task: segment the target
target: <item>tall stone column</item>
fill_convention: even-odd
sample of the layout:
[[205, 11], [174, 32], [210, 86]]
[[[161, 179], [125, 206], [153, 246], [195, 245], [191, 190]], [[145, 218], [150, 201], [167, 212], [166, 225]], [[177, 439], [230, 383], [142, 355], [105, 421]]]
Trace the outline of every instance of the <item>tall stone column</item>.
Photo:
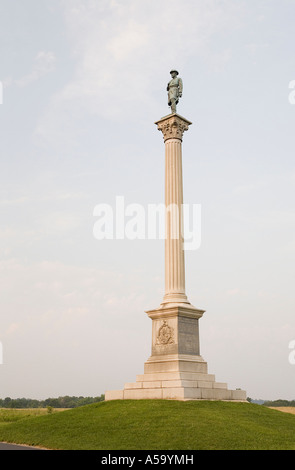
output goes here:
[[191, 122], [183, 118], [175, 113], [156, 122], [158, 128], [163, 134], [165, 145], [165, 195], [166, 217], [165, 258], [165, 294], [162, 305], [171, 304], [178, 304], [189, 303], [185, 291], [185, 264], [183, 244], [183, 218], [182, 220], [183, 192], [182, 159], [182, 140], [184, 131], [187, 131]]
[[165, 295], [158, 309], [147, 311], [147, 313], [152, 320], [152, 354], [145, 366], [145, 370], [157, 370], [165, 365], [168, 370], [170, 366], [179, 368], [180, 364], [188, 361], [190, 370], [193, 361], [198, 363], [197, 369], [206, 372], [206, 365], [200, 355], [199, 332], [199, 320], [205, 311], [196, 308], [190, 304], [185, 291], [185, 265], [182, 209], [183, 203], [182, 144], [183, 135], [192, 123], [178, 114], [174, 113], [163, 118], [155, 123], [163, 135], [165, 146], [165, 197], [166, 219], [165, 256]]

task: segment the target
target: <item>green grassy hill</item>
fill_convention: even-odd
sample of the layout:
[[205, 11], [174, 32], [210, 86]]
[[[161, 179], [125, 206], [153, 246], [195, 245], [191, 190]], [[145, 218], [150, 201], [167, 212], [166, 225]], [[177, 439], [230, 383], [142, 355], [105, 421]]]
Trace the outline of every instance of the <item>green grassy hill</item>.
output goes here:
[[243, 403], [196, 401], [185, 402], [160, 400], [127, 400], [96, 403], [74, 409], [49, 414], [30, 417], [26, 414], [18, 420], [10, 422], [8, 418], [2, 421], [0, 412], [0, 441], [19, 443], [41, 446], [51, 449], [76, 450], [210, 450], [231, 450], [238, 449], [247, 450], [254, 449], [261, 450], [268, 449], [295, 450], [295, 416], [250, 403]]

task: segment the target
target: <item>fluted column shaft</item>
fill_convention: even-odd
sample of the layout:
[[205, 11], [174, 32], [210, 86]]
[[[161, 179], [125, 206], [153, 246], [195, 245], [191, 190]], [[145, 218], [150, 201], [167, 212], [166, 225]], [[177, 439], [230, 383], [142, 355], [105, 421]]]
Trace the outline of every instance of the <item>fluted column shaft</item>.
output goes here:
[[165, 294], [162, 304], [167, 304], [171, 303], [176, 304], [189, 303], [185, 291], [185, 263], [183, 245], [183, 222], [182, 218], [183, 192], [182, 161], [182, 139], [183, 133], [191, 123], [177, 114], [173, 114], [166, 117], [156, 123], [158, 127], [163, 133], [165, 144], [165, 195], [166, 217], [165, 259]]
[[165, 195], [166, 217], [165, 259], [165, 294], [164, 301], [173, 301], [186, 300], [185, 289], [185, 264], [183, 246], [182, 206], [183, 202], [182, 167], [182, 157], [181, 140], [177, 139], [170, 139], [165, 142]]

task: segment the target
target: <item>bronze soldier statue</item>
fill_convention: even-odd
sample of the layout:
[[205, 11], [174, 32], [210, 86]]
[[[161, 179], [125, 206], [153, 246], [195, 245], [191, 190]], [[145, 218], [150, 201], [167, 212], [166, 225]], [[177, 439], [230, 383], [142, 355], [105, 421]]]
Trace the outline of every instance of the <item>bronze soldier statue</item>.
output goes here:
[[172, 107], [171, 108], [171, 111], [173, 114], [176, 113], [176, 106], [179, 102], [179, 98], [182, 97], [183, 85], [182, 79], [178, 76], [179, 74], [177, 70], [171, 70], [170, 73], [172, 77], [167, 86], [168, 96], [168, 106]]

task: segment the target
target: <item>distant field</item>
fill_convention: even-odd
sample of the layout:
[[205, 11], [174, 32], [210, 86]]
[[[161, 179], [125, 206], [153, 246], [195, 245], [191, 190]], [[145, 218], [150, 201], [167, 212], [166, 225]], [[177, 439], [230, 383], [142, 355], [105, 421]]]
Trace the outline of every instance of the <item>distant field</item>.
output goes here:
[[[22, 409], [0, 408], [0, 426], [3, 425], [21, 420], [27, 418], [46, 415], [49, 414], [48, 409], [46, 408], [40, 408]], [[56, 409], [51, 410], [53, 414], [54, 413], [58, 411], [64, 411], [64, 409], [57, 408], [59, 409]]]
[[268, 408], [272, 409], [288, 413], [295, 414], [295, 407], [270, 407]]
[[248, 403], [216, 402], [210, 401], [192, 401], [184, 402], [165, 400], [119, 400], [108, 402], [102, 402], [48, 414], [47, 410], [0, 410], [0, 441], [34, 445], [51, 449], [78, 450], [233, 450], [295, 450], [295, 416], [290, 413], [285, 413], [259, 405]]

